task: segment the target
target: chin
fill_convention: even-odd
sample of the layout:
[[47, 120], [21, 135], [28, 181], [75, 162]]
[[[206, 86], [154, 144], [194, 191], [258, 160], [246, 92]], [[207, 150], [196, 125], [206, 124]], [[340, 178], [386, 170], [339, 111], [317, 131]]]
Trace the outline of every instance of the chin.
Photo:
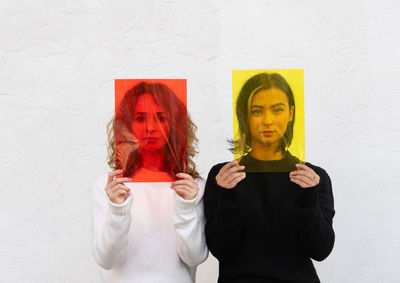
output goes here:
[[267, 147], [274, 146], [280, 143], [280, 140], [271, 139], [267, 139], [263, 138], [265, 139], [261, 139], [261, 143]]
[[149, 145], [143, 145], [140, 149], [140, 151], [145, 152], [151, 152], [160, 151], [162, 147], [158, 146], [160, 145], [151, 144]]

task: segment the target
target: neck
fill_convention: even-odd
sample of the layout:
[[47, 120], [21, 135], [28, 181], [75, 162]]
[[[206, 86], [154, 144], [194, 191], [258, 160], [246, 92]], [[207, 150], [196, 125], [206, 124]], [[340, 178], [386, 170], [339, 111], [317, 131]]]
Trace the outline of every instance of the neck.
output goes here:
[[253, 144], [252, 147], [252, 151], [251, 149], [250, 155], [256, 159], [265, 161], [270, 160], [279, 160], [283, 159], [284, 156], [282, 151], [281, 150], [277, 151], [277, 145], [273, 144], [267, 145], [263, 144], [261, 145], [257, 144]]
[[162, 151], [148, 151], [140, 153], [140, 154], [142, 165], [141, 167], [152, 171], [155, 171], [159, 172], [164, 171], [164, 155]]

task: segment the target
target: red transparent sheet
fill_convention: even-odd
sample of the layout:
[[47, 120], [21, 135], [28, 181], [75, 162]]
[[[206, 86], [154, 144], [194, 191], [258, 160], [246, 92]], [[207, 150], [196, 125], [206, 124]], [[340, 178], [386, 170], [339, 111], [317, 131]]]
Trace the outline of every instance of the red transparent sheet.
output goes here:
[[115, 79], [115, 129], [116, 151], [116, 169], [123, 169], [123, 174], [119, 175], [132, 178], [134, 182], [170, 182], [176, 180], [176, 173], [185, 172], [187, 167], [187, 112], [186, 79]]

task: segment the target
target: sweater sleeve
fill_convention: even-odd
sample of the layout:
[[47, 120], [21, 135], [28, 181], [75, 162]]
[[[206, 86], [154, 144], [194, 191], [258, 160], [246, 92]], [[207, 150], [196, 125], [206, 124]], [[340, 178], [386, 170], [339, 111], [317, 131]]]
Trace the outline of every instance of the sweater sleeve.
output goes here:
[[334, 231], [332, 225], [333, 219], [335, 212], [331, 181], [327, 173], [321, 168], [307, 164], [309, 166], [320, 176], [320, 183], [314, 187], [310, 188], [303, 188], [299, 187], [298, 191], [297, 206], [297, 224], [300, 237], [300, 241], [302, 248], [304, 254], [313, 259], [318, 261], [322, 261], [329, 255], [333, 248], [335, 237]]
[[208, 256], [208, 249], [206, 243], [204, 232], [204, 222], [205, 224], [204, 215], [203, 203], [204, 185], [204, 181], [199, 179], [197, 182], [199, 189], [197, 196], [192, 200], [185, 200], [175, 193], [174, 194], [174, 212], [173, 217], [175, 229], [177, 237], [177, 250], [181, 260], [189, 266], [195, 267], [206, 260]]
[[109, 270], [121, 264], [125, 258], [126, 254], [126, 249], [128, 242], [128, 235], [131, 219], [131, 209], [133, 198], [131, 194], [123, 204], [115, 204], [111, 202], [104, 190], [106, 179], [103, 179], [96, 182], [93, 188], [93, 230], [94, 242], [93, 251], [96, 262], [103, 268]]
[[204, 205], [206, 220], [205, 232], [208, 248], [215, 257], [220, 260], [235, 254], [240, 248], [242, 233], [242, 229], [244, 222], [245, 214], [244, 209], [240, 202], [238, 184], [233, 189], [227, 189], [220, 187], [217, 183], [215, 178], [221, 168], [225, 164], [219, 164], [212, 168], [208, 176], [205, 189]]

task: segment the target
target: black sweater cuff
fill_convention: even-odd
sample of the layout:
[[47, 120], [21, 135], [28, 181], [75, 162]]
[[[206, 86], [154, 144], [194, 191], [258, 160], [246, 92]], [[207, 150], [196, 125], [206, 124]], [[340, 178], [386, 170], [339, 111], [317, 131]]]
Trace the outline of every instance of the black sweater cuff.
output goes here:
[[299, 187], [297, 193], [297, 205], [301, 208], [311, 208], [317, 205], [318, 204], [319, 196], [319, 184], [313, 187], [305, 188], [303, 188]]
[[218, 186], [218, 190], [223, 197], [232, 201], [236, 201], [235, 202], [239, 200], [238, 191], [239, 190], [235, 187], [228, 189]]

